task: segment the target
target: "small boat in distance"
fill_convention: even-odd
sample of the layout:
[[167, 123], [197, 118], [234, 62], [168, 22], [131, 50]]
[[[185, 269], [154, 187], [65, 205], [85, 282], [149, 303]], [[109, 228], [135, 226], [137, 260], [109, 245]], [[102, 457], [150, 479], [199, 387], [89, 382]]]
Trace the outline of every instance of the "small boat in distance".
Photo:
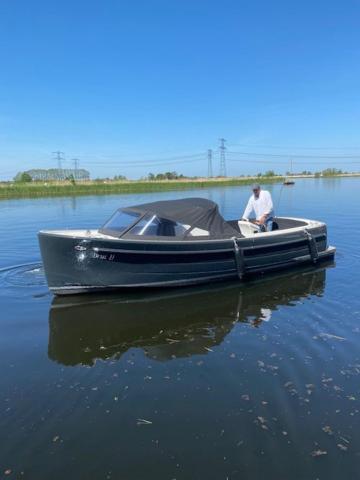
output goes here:
[[290, 165], [290, 171], [286, 173], [290, 174], [286, 176], [284, 181], [283, 184], [283, 185], [287, 186], [294, 185], [295, 183], [295, 182], [292, 178], [292, 160], [291, 158]]
[[285, 217], [275, 217], [273, 232], [260, 232], [258, 226], [248, 221], [225, 220], [219, 212], [217, 204], [209, 200], [201, 198], [184, 198], [186, 199], [154, 202], [120, 209], [98, 230], [44, 230], [39, 232], [39, 240], [44, 269], [49, 289], [55, 294], [60, 295], [131, 288], [156, 287], [175, 287], [235, 279], [245, 280], [249, 275], [258, 274], [310, 262], [314, 263], [334, 257], [335, 248], [328, 246], [326, 225], [318, 221]]

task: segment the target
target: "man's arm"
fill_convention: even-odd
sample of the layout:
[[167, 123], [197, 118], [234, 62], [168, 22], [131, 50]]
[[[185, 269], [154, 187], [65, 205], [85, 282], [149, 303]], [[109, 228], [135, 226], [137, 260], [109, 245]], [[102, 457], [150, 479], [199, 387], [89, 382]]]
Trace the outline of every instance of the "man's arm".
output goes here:
[[251, 196], [248, 202], [242, 217], [243, 219], [248, 220], [253, 209], [253, 201]]
[[263, 224], [271, 214], [273, 211], [273, 204], [271, 196], [272, 195], [268, 192], [264, 192], [264, 207], [265, 211], [259, 220], [259, 224]]
[[265, 213], [268, 216], [272, 213], [273, 209], [273, 204], [271, 194], [268, 192], [266, 192], [265, 203], [266, 206]]

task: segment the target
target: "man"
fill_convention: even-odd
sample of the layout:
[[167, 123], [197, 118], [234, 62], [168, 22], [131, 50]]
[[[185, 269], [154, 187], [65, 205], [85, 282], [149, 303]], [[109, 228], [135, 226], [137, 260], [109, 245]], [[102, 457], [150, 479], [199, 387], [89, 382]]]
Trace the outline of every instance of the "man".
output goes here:
[[250, 197], [242, 218], [248, 221], [251, 213], [254, 212], [256, 217], [255, 223], [260, 226], [261, 231], [272, 231], [273, 218], [274, 214], [272, 198], [270, 193], [266, 190], [262, 190], [259, 184], [254, 184], [252, 187], [253, 195]]

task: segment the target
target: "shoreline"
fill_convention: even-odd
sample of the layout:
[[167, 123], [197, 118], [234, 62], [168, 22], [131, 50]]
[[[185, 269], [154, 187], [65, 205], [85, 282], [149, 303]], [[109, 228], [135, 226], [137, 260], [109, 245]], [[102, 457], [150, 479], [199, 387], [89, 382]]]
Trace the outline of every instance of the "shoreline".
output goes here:
[[[0, 183], [0, 200], [28, 198], [67, 197], [94, 195], [123, 194], [185, 190], [227, 186], [236, 186], [249, 185], [254, 182], [265, 184], [263, 185], [284, 182], [285, 176], [261, 177], [255, 177], [241, 177], [219, 178], [210, 179], [208, 178], [190, 179], [142, 181], [135, 180], [121, 181], [108, 180], [98, 181], [89, 181], [73, 184], [66, 181], [62, 182], [44, 182], [24, 183], [6, 182]], [[360, 176], [360, 173], [344, 174], [318, 177], [314, 175], [293, 175], [290, 177], [294, 179], [305, 178], [315, 178], [324, 179], [344, 177], [355, 177]]]
[[262, 181], [263, 184], [278, 183], [283, 181], [285, 177], [279, 176], [274, 177], [264, 177], [260, 179], [257, 177], [236, 177], [216, 179], [201, 178], [199, 179], [190, 179], [147, 181], [116, 181], [112, 180], [79, 182], [74, 185], [68, 182], [39, 182], [19, 184], [14, 182], [0, 184], [0, 200], [27, 198], [38, 198], [93, 195], [123, 194], [185, 190], [208, 188], [212, 187], [249, 185], [257, 181]]

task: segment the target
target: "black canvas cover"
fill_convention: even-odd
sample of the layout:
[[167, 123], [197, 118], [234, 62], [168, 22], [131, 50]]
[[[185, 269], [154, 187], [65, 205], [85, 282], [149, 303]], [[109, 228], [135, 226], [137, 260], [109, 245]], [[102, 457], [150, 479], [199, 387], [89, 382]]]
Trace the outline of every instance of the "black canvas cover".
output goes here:
[[199, 228], [209, 231], [211, 237], [216, 238], [238, 236], [239, 232], [232, 228], [223, 218], [219, 212], [217, 204], [209, 200], [201, 198], [186, 198], [184, 199], [154, 202], [125, 208], [121, 211], [130, 212], [135, 212], [142, 215], [148, 213], [154, 214], [161, 218], [177, 222]]

